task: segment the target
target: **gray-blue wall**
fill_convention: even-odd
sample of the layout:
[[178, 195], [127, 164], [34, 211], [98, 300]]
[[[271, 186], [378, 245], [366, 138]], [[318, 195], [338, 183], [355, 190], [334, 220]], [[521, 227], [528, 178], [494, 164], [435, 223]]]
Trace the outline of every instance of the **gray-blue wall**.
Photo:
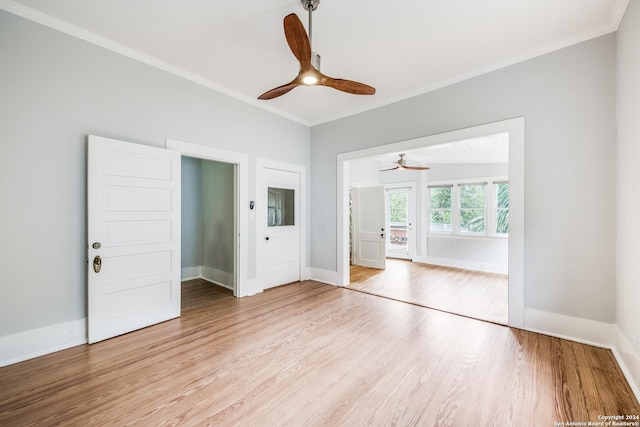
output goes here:
[[610, 323], [615, 320], [616, 86], [616, 35], [611, 34], [505, 68], [432, 92], [357, 115], [313, 127], [311, 153], [313, 161], [310, 180], [311, 204], [311, 267], [336, 272], [336, 154], [461, 129], [521, 116], [526, 120], [525, 149], [525, 307]]
[[[309, 166], [310, 129], [304, 126], [92, 44], [0, 10], [0, 199], [2, 203], [0, 227], [0, 336], [86, 318], [86, 135], [92, 134], [160, 147], [164, 147], [166, 137], [247, 154], [252, 171], [257, 156]], [[249, 171], [249, 199], [255, 200], [255, 172]], [[249, 278], [255, 277], [255, 250], [249, 252]], [[249, 225], [249, 241], [255, 240], [255, 223]]]

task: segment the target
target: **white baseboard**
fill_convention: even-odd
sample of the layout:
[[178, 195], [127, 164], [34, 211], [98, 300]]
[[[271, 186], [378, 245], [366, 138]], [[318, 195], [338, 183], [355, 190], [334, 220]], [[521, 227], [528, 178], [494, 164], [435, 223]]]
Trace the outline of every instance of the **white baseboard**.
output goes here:
[[181, 281], [191, 280], [194, 279], [201, 278], [202, 276], [201, 270], [202, 266], [195, 266], [191, 267], [183, 267], [181, 270]]
[[44, 355], [87, 343], [86, 318], [72, 321], [56, 324], [0, 337], [0, 367], [5, 366]]
[[226, 272], [219, 269], [214, 268], [206, 266], [201, 266], [201, 277], [206, 280], [222, 287], [233, 290], [233, 273]]
[[599, 347], [611, 348], [613, 344], [614, 328], [615, 325], [586, 319], [573, 317], [554, 313], [525, 308], [524, 313], [524, 329], [530, 331]]
[[337, 286], [339, 286], [338, 273], [334, 271], [316, 268], [310, 268], [310, 276], [311, 280], [313, 280], [327, 284]]
[[635, 348], [631, 344], [617, 325], [614, 325], [614, 344], [612, 348], [613, 353], [637, 400], [640, 401], [640, 356]]
[[462, 269], [485, 272], [491, 273], [508, 274], [508, 266], [499, 264], [484, 263], [472, 261], [467, 261], [452, 259], [434, 257], [430, 257], [418, 257], [414, 258], [414, 262], [421, 262], [435, 265], [458, 268]]
[[183, 281], [201, 278], [225, 288], [233, 290], [233, 274], [214, 268], [206, 266], [193, 266], [191, 267], [185, 267], [181, 269], [181, 280]]

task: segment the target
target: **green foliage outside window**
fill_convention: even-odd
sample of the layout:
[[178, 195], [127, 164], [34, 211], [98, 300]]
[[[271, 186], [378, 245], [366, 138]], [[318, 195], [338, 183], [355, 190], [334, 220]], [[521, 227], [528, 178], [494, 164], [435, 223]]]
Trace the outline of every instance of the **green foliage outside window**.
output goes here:
[[408, 193], [389, 193], [389, 202], [390, 222], [397, 222], [404, 223], [408, 222]]
[[479, 185], [463, 185], [459, 186], [460, 196], [460, 226], [462, 232], [481, 233], [485, 233], [486, 221], [485, 196], [486, 185], [481, 184]]
[[507, 234], [509, 230], [509, 183], [501, 183], [496, 185], [497, 208], [496, 217], [496, 232], [502, 234]]
[[[431, 188], [431, 230], [438, 230], [442, 231], [448, 228], [450, 231], [451, 217], [451, 187], [437, 187], [435, 188]], [[433, 226], [440, 223], [442, 227]]]

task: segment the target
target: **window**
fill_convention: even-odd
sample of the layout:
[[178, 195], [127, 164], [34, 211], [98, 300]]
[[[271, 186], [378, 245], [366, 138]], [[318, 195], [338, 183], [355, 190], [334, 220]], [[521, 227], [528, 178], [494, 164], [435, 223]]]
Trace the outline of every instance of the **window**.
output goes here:
[[495, 232], [500, 235], [504, 235], [508, 234], [509, 228], [509, 182], [495, 182], [496, 190], [496, 228]]
[[440, 187], [430, 187], [430, 231], [435, 232], [452, 232], [452, 186], [442, 186]]
[[269, 227], [274, 226], [279, 226], [294, 225], [294, 190], [290, 189], [276, 188], [268, 187], [268, 197], [267, 224]]
[[503, 179], [492, 178], [482, 182], [444, 182], [429, 186], [429, 233], [435, 233], [471, 236], [481, 236], [504, 237], [508, 236], [509, 226], [509, 182]]
[[460, 233], [480, 234], [484, 234], [486, 230], [486, 184], [467, 184], [458, 186], [459, 199]]

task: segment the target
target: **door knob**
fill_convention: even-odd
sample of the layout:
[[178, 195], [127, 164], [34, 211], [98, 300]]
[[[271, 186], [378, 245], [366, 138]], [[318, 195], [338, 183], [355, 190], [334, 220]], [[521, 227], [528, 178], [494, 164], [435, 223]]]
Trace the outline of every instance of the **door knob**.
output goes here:
[[93, 268], [95, 273], [99, 273], [101, 269], [102, 261], [100, 256], [95, 256], [94, 260], [93, 261]]
[[384, 238], [384, 233], [381, 233], [380, 237], [381, 235], [381, 238], [385, 239]]
[[267, 240], [271, 239], [267, 236], [266, 238], [265, 236], [265, 240], [269, 241]]

